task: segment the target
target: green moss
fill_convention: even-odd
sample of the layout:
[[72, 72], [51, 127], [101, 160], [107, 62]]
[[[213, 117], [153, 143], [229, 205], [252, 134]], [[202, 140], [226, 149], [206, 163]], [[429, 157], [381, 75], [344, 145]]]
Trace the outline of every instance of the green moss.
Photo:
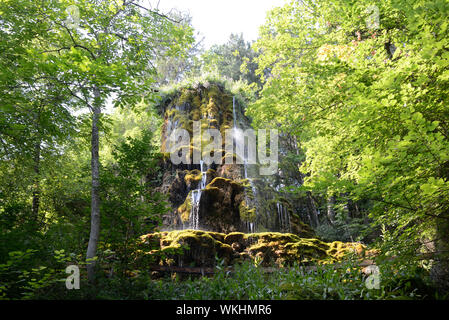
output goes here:
[[231, 183], [232, 181], [231, 179], [227, 179], [222, 177], [215, 177], [208, 186], [209, 187], [216, 187], [223, 186], [223, 185]]
[[213, 193], [213, 192], [217, 192], [217, 193], [221, 190], [217, 187], [215, 187], [208, 185], [207, 184], [206, 189], [207, 191]]
[[221, 96], [223, 92], [222, 91], [217, 84], [211, 84], [208, 89], [207, 91], [207, 95], [210, 99], [214, 99], [218, 100], [220, 96]]
[[179, 111], [175, 108], [170, 108], [166, 110], [165, 115], [166, 118], [171, 118], [176, 116], [179, 115]]
[[266, 242], [279, 241], [284, 243], [291, 242], [296, 242], [300, 240], [301, 239], [297, 236], [293, 234], [288, 233], [270, 232], [261, 232], [263, 233], [251, 234], [245, 234], [245, 238], [249, 240], [253, 239], [252, 238]]
[[[208, 124], [207, 120], [202, 120], [201, 123], [201, 129], [203, 130], [207, 130], [209, 127], [209, 122]], [[209, 142], [210, 141], [206, 142], [209, 143]]]
[[209, 123], [209, 126], [212, 128], [217, 128], [219, 127], [218, 120], [214, 119], [208, 119]]
[[164, 235], [164, 245], [162, 245], [159, 251], [152, 251], [152, 254], [156, 256], [160, 255], [159, 264], [173, 265], [176, 261], [180, 262], [184, 265], [186, 264], [196, 266], [213, 265], [215, 262], [215, 255], [220, 256], [228, 262], [230, 261], [233, 253], [232, 247], [224, 243], [223, 244], [224, 234], [200, 231], [196, 230], [184, 230], [180, 231], [174, 231]]
[[245, 200], [243, 201], [241, 201], [239, 207], [240, 218], [243, 222], [244, 221], [254, 222], [256, 217], [256, 209], [254, 208], [252, 208], [247, 205]]
[[186, 184], [190, 186], [190, 185], [199, 183], [201, 181], [202, 177], [201, 171], [196, 169], [190, 171], [186, 170], [186, 174], [184, 177]]
[[171, 156], [171, 153], [169, 152], [163, 152], [162, 154], [162, 158], [164, 162], [169, 161]]
[[228, 163], [236, 163], [237, 157], [238, 156], [234, 153], [230, 154], [232, 153], [225, 153], [225, 154], [222, 158], [222, 162], [223, 164]]
[[178, 113], [174, 116], [173, 121], [173, 122], [177, 121], [179, 122], [178, 127], [186, 130], [192, 133], [193, 129], [191, 120], [189, 120], [189, 118], [183, 114], [179, 113]]
[[201, 97], [197, 94], [195, 94], [192, 100], [193, 105], [197, 108], [200, 108], [202, 106], [202, 102]]
[[327, 255], [332, 256], [335, 260], [339, 260], [349, 253], [354, 253], [358, 255], [363, 255], [364, 252], [366, 248], [362, 244], [358, 243], [345, 243], [338, 241], [333, 242], [328, 244], [328, 248], [326, 251]]
[[205, 112], [210, 114], [213, 115], [218, 115], [220, 110], [216, 102], [217, 102], [214, 98], [210, 98], [207, 105], [206, 104]]
[[228, 263], [236, 263], [245, 259], [259, 260], [262, 265], [269, 266], [273, 263], [280, 266], [296, 263], [304, 264], [313, 263], [332, 263], [338, 261], [346, 254], [353, 251], [360, 255], [364, 249], [363, 245], [355, 243], [344, 243], [340, 242], [326, 243], [316, 238], [301, 238], [293, 234], [287, 234], [272, 232], [249, 234], [236, 232], [228, 234], [195, 230], [175, 231], [150, 234], [141, 237], [143, 247], [148, 249], [140, 250], [143, 254], [162, 258], [151, 260], [164, 264], [174, 263], [180, 261], [198, 266], [214, 266], [216, 256], [223, 259]]
[[226, 235], [224, 239], [224, 242], [228, 244], [231, 244], [235, 242], [240, 243], [242, 243], [245, 236], [245, 234], [243, 233], [238, 232], [234, 232]]
[[193, 91], [188, 89], [182, 89], [181, 92], [180, 96], [176, 99], [176, 105], [182, 105], [186, 103], [191, 103], [192, 101], [193, 95]]
[[178, 207], [177, 211], [180, 216], [183, 223], [189, 221], [190, 216], [192, 208], [191, 199], [191, 193], [190, 191], [188, 195], [186, 198], [184, 203], [179, 207]]
[[190, 113], [190, 118], [195, 121], [199, 121], [201, 118], [201, 113], [199, 109], [198, 108], [194, 108]]

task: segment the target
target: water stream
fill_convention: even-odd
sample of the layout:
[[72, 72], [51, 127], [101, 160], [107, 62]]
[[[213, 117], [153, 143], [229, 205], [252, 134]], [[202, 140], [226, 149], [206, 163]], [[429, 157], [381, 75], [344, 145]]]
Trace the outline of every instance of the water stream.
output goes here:
[[189, 228], [195, 230], [199, 230], [199, 215], [200, 203], [202, 191], [206, 186], [207, 176], [207, 167], [202, 160], [200, 160], [201, 180], [199, 184], [199, 188], [192, 190], [191, 195], [191, 212], [189, 220]]
[[[189, 229], [198, 230], [200, 226], [199, 215], [202, 190], [205, 190], [207, 179], [207, 165], [200, 159], [201, 180], [198, 184], [197, 189], [191, 190], [191, 213], [189, 219]], [[245, 179], [248, 181], [251, 188], [252, 196], [251, 198], [246, 192], [245, 201], [247, 206], [256, 209], [255, 215], [255, 219], [250, 219], [253, 221], [243, 221], [243, 223], [249, 233], [253, 233], [256, 232], [259, 212], [257, 193], [257, 189], [252, 177], [249, 175], [249, 167], [247, 158], [248, 156], [246, 152], [244, 152], [243, 174]], [[290, 219], [290, 214], [288, 208], [282, 202], [277, 202], [277, 217], [279, 224], [279, 230], [282, 232], [291, 232]], [[235, 146], [237, 135], [239, 131], [237, 124], [236, 100], [233, 96], [233, 141]], [[279, 193], [279, 185], [275, 188]], [[170, 123], [170, 129], [173, 129], [173, 125]]]

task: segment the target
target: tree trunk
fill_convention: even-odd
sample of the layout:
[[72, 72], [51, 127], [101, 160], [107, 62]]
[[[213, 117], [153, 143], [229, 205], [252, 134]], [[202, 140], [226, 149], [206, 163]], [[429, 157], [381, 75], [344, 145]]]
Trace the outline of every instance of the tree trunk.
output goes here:
[[40, 166], [41, 146], [40, 123], [41, 111], [41, 107], [39, 106], [34, 114], [34, 125], [35, 135], [34, 140], [33, 167], [34, 175], [33, 180], [32, 203], [32, 210], [33, 220], [37, 225], [39, 218], [40, 194]]
[[333, 226], [335, 223], [335, 208], [334, 210], [335, 202], [335, 198], [334, 196], [330, 196], [328, 199], [327, 210], [327, 215], [330, 222]]
[[32, 204], [32, 210], [33, 218], [36, 223], [38, 222], [39, 217], [38, 212], [39, 214], [40, 198], [40, 164], [41, 144], [40, 139], [38, 139], [38, 140], [35, 144], [33, 161], [34, 163], [33, 169], [34, 171], [34, 181], [33, 185]]
[[91, 153], [92, 188], [91, 191], [91, 226], [90, 235], [86, 257], [87, 261], [87, 269], [89, 282], [93, 283], [95, 276], [95, 270], [96, 260], [89, 260], [95, 258], [96, 254], [100, 230], [100, 200], [99, 191], [100, 182], [99, 171], [100, 167], [99, 156], [99, 133], [98, 124], [101, 113], [101, 108], [99, 105], [99, 90], [95, 87], [94, 95], [96, 100], [92, 111]]
[[315, 201], [312, 196], [310, 192], [307, 192], [307, 196], [309, 201], [310, 208], [309, 212], [309, 216], [311, 217], [312, 228], [313, 226], [315, 228], [319, 226], [319, 222]]
[[444, 212], [446, 213], [441, 214], [441, 218], [438, 219], [436, 226], [436, 234], [438, 239], [434, 243], [434, 261], [430, 273], [435, 286], [443, 294], [449, 292], [449, 219], [449, 212]]

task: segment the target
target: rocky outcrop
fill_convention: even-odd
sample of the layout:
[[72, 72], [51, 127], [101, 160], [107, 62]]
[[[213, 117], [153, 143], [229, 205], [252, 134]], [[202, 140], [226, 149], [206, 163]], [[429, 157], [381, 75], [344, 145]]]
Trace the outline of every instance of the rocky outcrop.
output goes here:
[[237, 232], [226, 234], [222, 233], [192, 230], [182, 230], [149, 234], [141, 237], [142, 242], [136, 259], [148, 267], [152, 265], [186, 267], [214, 267], [219, 259], [230, 265], [247, 260], [253, 261], [263, 266], [285, 266], [294, 264], [331, 263], [341, 260], [347, 253], [353, 253], [362, 256], [366, 248], [361, 243], [347, 243], [337, 242], [327, 243], [315, 238], [302, 238], [296, 235], [288, 233], [277, 233], [273, 232], [246, 234]]
[[[167, 145], [168, 138], [174, 129], [184, 129], [192, 135], [194, 121], [200, 121], [201, 131], [210, 128], [219, 130], [222, 136], [222, 150], [218, 151], [223, 158], [236, 160], [236, 154], [225, 154], [225, 133], [227, 129], [238, 128], [244, 130], [250, 128], [250, 124], [242, 109], [243, 104], [221, 85], [217, 83], [204, 83], [178, 89], [174, 92], [167, 94], [160, 105], [160, 110], [164, 117], [161, 135], [161, 143], [164, 161], [161, 166], [164, 173], [161, 186], [159, 190], [167, 195], [171, 206], [170, 212], [163, 217], [163, 228], [167, 230], [198, 229], [224, 233], [235, 232], [260, 232], [269, 231], [290, 232], [305, 237], [313, 237], [313, 230], [303, 222], [302, 209], [284, 197], [281, 199], [274, 177], [262, 177], [257, 175], [258, 165], [214, 163], [209, 166], [203, 164], [185, 163], [174, 165], [170, 160]], [[190, 145], [185, 146], [186, 150], [193, 150], [197, 147], [191, 138]], [[203, 147], [209, 143], [200, 138]]]

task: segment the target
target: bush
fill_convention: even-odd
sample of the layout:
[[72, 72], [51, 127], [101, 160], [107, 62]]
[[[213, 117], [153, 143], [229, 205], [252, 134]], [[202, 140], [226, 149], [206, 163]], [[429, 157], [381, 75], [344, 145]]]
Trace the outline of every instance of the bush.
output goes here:
[[[73, 295], [74, 291], [66, 289], [65, 282], [68, 275], [65, 272], [66, 265], [71, 264], [70, 261], [74, 261], [75, 256], [66, 254], [63, 250], [56, 250], [52, 256], [47, 259], [45, 265], [41, 260], [42, 254], [32, 248], [25, 251], [15, 251], [9, 252], [9, 258], [4, 264], [0, 264], [0, 299], [12, 300], [35, 299], [64, 299], [77, 298]], [[73, 263], [78, 265], [80, 263]]]
[[349, 259], [337, 265], [319, 265], [307, 267], [297, 265], [290, 268], [277, 269], [273, 268], [271, 273], [267, 273], [257, 266], [248, 262], [235, 266], [233, 272], [219, 266], [214, 276], [197, 278], [191, 277], [186, 280], [180, 280], [179, 277], [161, 279], [153, 282], [148, 288], [148, 297], [152, 299], [221, 300], [238, 299], [251, 300], [273, 300], [277, 299], [306, 300], [330, 299], [341, 300], [378, 299], [427, 299], [436, 297], [430, 287], [422, 281], [418, 284], [417, 279], [425, 279], [426, 275], [422, 269], [411, 268], [400, 270], [394, 270], [390, 264], [380, 265], [380, 284], [379, 289], [368, 289], [366, 283], [368, 276], [363, 273], [355, 260]]

